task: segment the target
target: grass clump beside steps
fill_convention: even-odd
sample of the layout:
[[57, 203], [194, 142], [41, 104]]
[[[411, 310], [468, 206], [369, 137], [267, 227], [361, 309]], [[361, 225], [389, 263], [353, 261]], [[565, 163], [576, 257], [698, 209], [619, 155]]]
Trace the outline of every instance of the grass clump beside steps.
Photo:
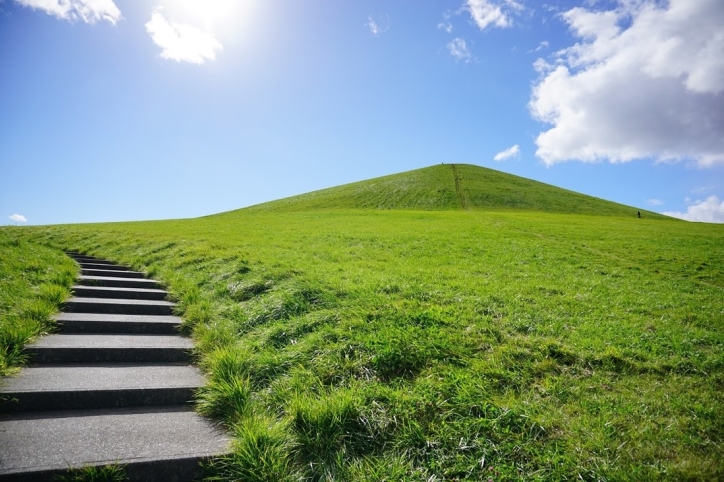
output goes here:
[[[134, 266], [165, 282], [179, 304], [185, 330], [195, 338], [199, 363], [209, 379], [197, 409], [224, 422], [234, 435], [234, 453], [207, 466], [208, 480], [495, 480], [723, 480], [724, 409], [720, 398], [724, 381], [724, 226], [695, 224], [622, 212], [605, 216], [510, 209], [486, 210], [474, 204], [484, 193], [467, 190], [466, 209], [413, 210], [325, 207], [318, 197], [306, 209], [255, 208], [190, 220], [39, 227], [4, 231], [8, 236], [84, 252]], [[418, 176], [419, 192], [431, 193], [431, 184]], [[465, 169], [459, 169], [458, 189], [465, 189]], [[576, 206], [561, 193], [557, 205]], [[404, 203], [417, 202], [408, 188]]]
[[57, 482], [122, 482], [127, 479], [123, 465], [116, 465], [96, 466], [69, 469], [66, 473], [57, 475], [52, 479]]
[[23, 346], [37, 336], [53, 328], [52, 315], [58, 311], [61, 305], [70, 295], [70, 289], [76, 276], [77, 268], [75, 263], [61, 252], [12, 236], [19, 231], [5, 227], [0, 234], [0, 376], [7, 375], [25, 362]]

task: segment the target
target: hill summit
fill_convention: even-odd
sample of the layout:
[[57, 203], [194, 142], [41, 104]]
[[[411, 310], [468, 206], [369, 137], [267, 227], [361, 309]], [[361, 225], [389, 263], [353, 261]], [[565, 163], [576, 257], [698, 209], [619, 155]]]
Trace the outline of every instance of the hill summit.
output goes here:
[[[589, 196], [525, 178], [478, 166], [465, 164], [442, 164], [325, 189], [248, 207], [243, 211], [275, 211], [279, 212], [344, 209], [427, 210], [480, 210], [491, 211], [508, 210], [634, 217], [638, 208], [635, 208]], [[643, 211], [650, 217], [664, 217], [653, 212]]]

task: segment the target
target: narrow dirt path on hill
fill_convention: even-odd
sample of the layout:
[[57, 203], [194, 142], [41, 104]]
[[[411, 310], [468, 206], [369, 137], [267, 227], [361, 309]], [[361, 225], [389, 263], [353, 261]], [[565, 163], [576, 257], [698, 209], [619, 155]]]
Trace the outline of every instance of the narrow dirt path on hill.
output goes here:
[[451, 164], [451, 167], [454, 180], [455, 189], [459, 199], [462, 209], [467, 210], [469, 209], [467, 200], [465, 195], [461, 188], [460, 179], [455, 164]]

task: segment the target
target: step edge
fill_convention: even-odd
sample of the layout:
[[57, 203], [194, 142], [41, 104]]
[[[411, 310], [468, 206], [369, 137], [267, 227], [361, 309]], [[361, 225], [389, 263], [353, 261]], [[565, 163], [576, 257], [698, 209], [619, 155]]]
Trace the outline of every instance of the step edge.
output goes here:
[[139, 391], [144, 390], [184, 389], [195, 389], [203, 387], [203, 383], [199, 384], [190, 384], [167, 386], [148, 386], [134, 387], [136, 386], [101, 389], [95, 388], [81, 389], [49, 389], [27, 390], [20, 390], [6, 391], [0, 390], [0, 395], [6, 396], [10, 396], [14, 394], [54, 393], [82, 393], [105, 392]]
[[44, 477], [52, 477], [57, 474], [67, 472], [69, 468], [74, 469], [84, 467], [91, 467], [111, 465], [122, 465], [127, 467], [131, 465], [176, 462], [185, 460], [200, 462], [211, 458], [220, 457], [231, 453], [231, 440], [226, 436], [228, 448], [224, 451], [204, 452], [191, 452], [171, 455], [163, 458], [155, 457], [143, 457], [124, 459], [112, 459], [80, 464], [70, 464], [63, 466], [56, 466], [48, 465], [36, 467], [26, 467], [38, 470], [23, 470], [24, 468], [20, 468], [6, 471], [0, 468], [0, 480], [6, 476], [16, 476], [25, 475], [39, 478], [35, 480], [53, 480]]

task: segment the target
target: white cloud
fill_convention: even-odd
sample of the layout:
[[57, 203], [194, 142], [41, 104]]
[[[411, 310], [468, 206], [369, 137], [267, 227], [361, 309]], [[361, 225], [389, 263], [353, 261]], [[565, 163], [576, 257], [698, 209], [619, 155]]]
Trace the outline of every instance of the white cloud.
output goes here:
[[74, 21], [79, 19], [90, 24], [103, 20], [107, 21], [115, 25], [122, 17], [121, 12], [113, 0], [15, 0], [18, 4], [47, 13], [61, 19]]
[[694, 205], [688, 206], [686, 213], [676, 212], [665, 212], [662, 214], [690, 221], [706, 222], [711, 223], [724, 223], [724, 200], [720, 200], [717, 196], [709, 196], [705, 201], [697, 200]]
[[458, 61], [462, 60], [469, 63], [472, 59], [472, 55], [470, 52], [465, 40], [461, 38], [455, 38], [446, 45], [451, 55], [457, 59]]
[[452, 33], [453, 28], [452, 24], [448, 21], [446, 21], [438, 24], [438, 29], [440, 29], [444, 30], [448, 33]]
[[521, 11], [525, 8], [521, 4], [514, 0], [493, 1], [489, 0], [466, 0], [463, 9], [467, 10], [480, 30], [484, 30], [490, 26], [502, 28], [506, 28], [514, 25], [510, 15]]
[[539, 51], [549, 47], [549, 42], [547, 41], [541, 41], [537, 47], [534, 49], [527, 52], [530, 53], [537, 52]]
[[498, 153], [493, 157], [494, 161], [502, 161], [518, 157], [520, 154], [520, 150], [519, 145], [515, 145]]
[[451, 16], [450, 12], [445, 12], [443, 15], [443, 22], [438, 23], [437, 27], [440, 29], [444, 30], [448, 33], [451, 33], [453, 29], [453, 26], [450, 20]]
[[619, 0], [618, 9], [601, 11], [575, 8], [560, 15], [580, 41], [571, 47], [557, 53], [552, 63], [539, 60], [535, 64], [542, 76], [533, 89], [530, 108], [533, 118], [552, 124], [552, 128], [538, 136], [536, 154], [548, 165], [569, 160], [625, 162], [648, 157], [661, 161], [692, 159], [702, 166], [724, 163], [724, 73], [724, 12], [720, 0], [671, 0], [667, 2], [652, 0]]
[[168, 21], [163, 15], [161, 6], [153, 10], [151, 19], [145, 26], [154, 43], [162, 49], [160, 57], [181, 62], [187, 62], [197, 64], [202, 64], [209, 60], [214, 60], [216, 56], [216, 51], [224, 49], [222, 45], [213, 34], [206, 32], [192, 26]]
[[369, 29], [372, 34], [376, 36], [389, 30], [389, 16], [385, 14], [375, 19], [371, 14], [368, 18], [368, 22], [364, 24]]
[[660, 206], [666, 203], [662, 200], [654, 198], [647, 200], [647, 203], [652, 206]]
[[27, 222], [27, 218], [24, 216], [20, 214], [14, 214], [8, 217], [15, 222], [23, 223]]

